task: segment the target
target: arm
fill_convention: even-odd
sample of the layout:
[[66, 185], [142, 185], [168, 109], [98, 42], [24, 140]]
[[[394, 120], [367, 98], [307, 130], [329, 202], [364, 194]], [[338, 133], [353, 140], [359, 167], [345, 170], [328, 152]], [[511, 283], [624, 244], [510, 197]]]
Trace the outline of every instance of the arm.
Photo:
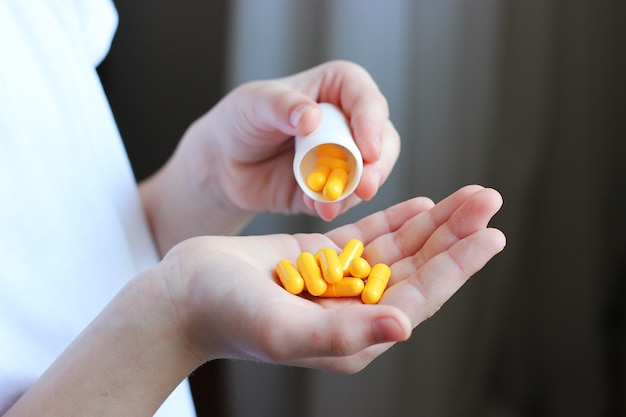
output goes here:
[[171, 274], [163, 264], [133, 279], [62, 354], [5, 415], [10, 416], [38, 416], [51, 415], [96, 416], [152, 416], [159, 406], [184, 378], [201, 363], [185, 345], [168, 294], [167, 281], [163, 278]]
[[[428, 198], [413, 199], [323, 235], [318, 234], [229, 237], [214, 236], [190, 239], [174, 247], [156, 267], [139, 276], [129, 284], [10, 410], [6, 416], [41, 415], [151, 415], [171, 391], [200, 364], [216, 358], [243, 359], [315, 368], [344, 373], [358, 372], [395, 343], [409, 338], [412, 329], [435, 313], [462, 284], [505, 246], [502, 232], [486, 226], [501, 204], [500, 195], [493, 190], [471, 185], [460, 190], [433, 207]], [[340, 247], [353, 236], [364, 241], [367, 259], [391, 265], [392, 280], [379, 305], [365, 305], [354, 299], [322, 299], [290, 295], [276, 281], [272, 270], [278, 260], [323, 247]]]
[[[390, 121], [386, 100], [370, 76], [363, 68], [349, 62], [331, 62], [283, 79], [248, 83], [235, 89], [206, 114], [190, 126], [173, 155], [161, 170], [140, 185], [144, 207], [156, 241], [162, 255], [180, 240], [199, 235], [232, 235], [240, 231], [256, 212], [272, 212], [290, 214], [305, 213], [331, 220], [363, 199], [371, 199], [388, 176], [399, 154], [399, 137]], [[355, 139], [364, 157], [363, 177], [353, 197], [338, 203], [312, 202], [298, 187], [292, 174], [293, 136], [310, 133], [319, 123], [322, 114], [316, 102], [330, 102], [338, 105], [348, 116]]]

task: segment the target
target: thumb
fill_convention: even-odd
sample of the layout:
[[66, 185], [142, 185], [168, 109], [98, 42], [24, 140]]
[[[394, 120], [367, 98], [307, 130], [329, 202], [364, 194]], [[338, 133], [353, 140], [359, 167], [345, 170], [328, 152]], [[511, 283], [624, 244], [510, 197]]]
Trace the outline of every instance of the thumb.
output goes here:
[[266, 83], [251, 83], [244, 86], [240, 91], [241, 103], [247, 119], [253, 129], [267, 132], [278, 131], [290, 136], [310, 134], [319, 124], [322, 116], [320, 108], [315, 101], [306, 95], [278, 83]]

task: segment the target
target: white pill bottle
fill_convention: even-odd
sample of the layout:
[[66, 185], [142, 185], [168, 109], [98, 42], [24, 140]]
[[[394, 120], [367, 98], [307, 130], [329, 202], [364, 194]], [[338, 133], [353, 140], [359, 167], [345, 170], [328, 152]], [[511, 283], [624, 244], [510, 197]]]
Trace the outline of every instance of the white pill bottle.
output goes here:
[[340, 201], [353, 193], [360, 181], [363, 169], [363, 161], [362, 156], [353, 138], [347, 118], [337, 106], [329, 103], [318, 103], [323, 115], [318, 127], [307, 136], [295, 136], [295, 154], [293, 164], [293, 170], [296, 181], [305, 194], [314, 200], [324, 202], [331, 202], [322, 193], [314, 191], [308, 187], [306, 181], [309, 175], [316, 169], [318, 156], [317, 147], [324, 144], [334, 144], [343, 148], [349, 168], [347, 181], [340, 197], [332, 201]]

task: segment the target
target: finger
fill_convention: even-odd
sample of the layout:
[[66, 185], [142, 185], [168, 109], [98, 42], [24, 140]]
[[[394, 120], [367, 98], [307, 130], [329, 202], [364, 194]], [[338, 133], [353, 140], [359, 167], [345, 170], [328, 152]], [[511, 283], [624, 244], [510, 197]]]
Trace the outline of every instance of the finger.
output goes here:
[[333, 220], [348, 209], [358, 204], [361, 200], [357, 197], [353, 195], [349, 196], [340, 202], [323, 202], [314, 200], [305, 194], [302, 197], [304, 202], [305, 212], [312, 215], [316, 215], [325, 221], [329, 222]]
[[372, 162], [365, 162], [361, 179], [354, 193], [362, 199], [367, 201], [372, 199], [389, 176], [398, 158], [400, 151], [400, 138], [395, 128], [391, 122], [387, 121], [384, 129], [380, 157]]
[[[505, 237], [499, 230], [490, 228], [480, 230], [455, 243], [447, 250], [432, 258], [413, 274], [388, 288], [383, 296], [381, 303], [396, 306], [407, 314], [410, 318], [414, 327], [431, 316], [474, 274], [482, 268], [489, 260], [503, 249], [506, 243]], [[392, 275], [398, 272], [392, 266]]]
[[430, 236], [422, 247], [413, 255], [401, 260], [394, 265], [397, 274], [390, 281], [391, 285], [404, 277], [412, 274], [428, 261], [460, 240], [481, 229], [485, 228], [495, 213], [500, 209], [502, 202], [500, 194], [492, 189], [482, 189], [472, 195], [457, 209], [451, 214], [448, 220], [437, 228]]
[[378, 160], [382, 152], [385, 127], [389, 117], [389, 111], [386, 99], [382, 95], [379, 91], [370, 98], [362, 95], [354, 95], [349, 86], [346, 88], [343, 95], [348, 97], [344, 102], [349, 110], [347, 110], [355, 140], [363, 156], [364, 162], [374, 162]]
[[321, 112], [315, 100], [305, 94], [290, 88], [282, 82], [253, 82], [244, 85], [235, 90], [233, 94], [242, 96], [243, 100], [230, 100], [239, 104], [234, 110], [239, 116], [236, 120], [245, 125], [239, 128], [258, 137], [259, 133], [267, 133], [269, 139], [277, 132], [283, 133], [283, 138], [292, 136], [308, 134], [314, 130], [321, 120]]
[[[270, 316], [263, 319], [270, 323], [287, 323], [284, 325], [268, 327], [260, 330], [260, 344], [263, 348], [263, 359], [279, 363], [288, 363], [308, 357], [339, 357], [355, 354], [372, 345], [405, 340], [410, 336], [411, 326], [409, 319], [395, 307], [385, 306], [370, 306], [359, 304], [350, 304], [345, 307], [336, 309], [310, 309], [308, 313], [295, 314], [278, 308], [272, 310]], [[286, 322], [285, 317], [291, 317]]]
[[381, 262], [392, 264], [417, 253], [435, 231], [442, 224], [472, 195], [484, 187], [476, 185], [471, 185], [462, 188], [438, 203], [428, 211], [417, 212], [413, 217], [406, 219], [394, 233], [383, 234], [365, 248], [364, 256], [371, 262]]
[[395, 232], [400, 228], [408, 221], [418, 215], [432, 208], [433, 203], [430, 199], [423, 197], [417, 197], [387, 208], [386, 210], [375, 213], [364, 218], [355, 223], [346, 225], [329, 232], [327, 234], [339, 247], [343, 247], [350, 239], [355, 238], [361, 240], [367, 248], [373, 240], [378, 238]]
[[374, 162], [380, 157], [383, 144], [383, 133], [389, 117], [389, 109], [387, 101], [370, 75], [361, 67], [348, 66], [344, 73], [336, 72], [339, 80], [333, 84], [338, 86], [341, 105], [349, 119], [354, 135], [355, 141], [361, 152], [365, 162]]
[[306, 358], [289, 363], [289, 365], [314, 369], [318, 369], [332, 372], [340, 374], [346, 374], [348, 375], [356, 373], [362, 370], [375, 359], [395, 344], [393, 341], [389, 343], [383, 343], [369, 346], [362, 350], [354, 354], [340, 357], [318, 357]]
[[[314, 201], [313, 204], [314, 209], [320, 218], [326, 221], [331, 221], [341, 214], [344, 204], [349, 204], [344, 201], [340, 202], [328, 202]], [[352, 197], [348, 197], [348, 199], [352, 200]], [[350, 206], [354, 206], [353, 202]]]
[[500, 195], [496, 190], [487, 188], [477, 191], [454, 212], [445, 223], [438, 227], [436, 231], [432, 234], [424, 246], [419, 252], [419, 259], [414, 262], [416, 268], [418, 268], [427, 260], [433, 257], [437, 254], [447, 249], [458, 241], [478, 230], [485, 228], [491, 219], [502, 206], [502, 199]]
[[469, 198], [477, 192], [485, 188], [479, 185], [468, 185], [463, 187], [444, 199], [433, 208], [430, 212], [434, 224], [438, 226], [444, 223], [451, 216], [453, 212]]

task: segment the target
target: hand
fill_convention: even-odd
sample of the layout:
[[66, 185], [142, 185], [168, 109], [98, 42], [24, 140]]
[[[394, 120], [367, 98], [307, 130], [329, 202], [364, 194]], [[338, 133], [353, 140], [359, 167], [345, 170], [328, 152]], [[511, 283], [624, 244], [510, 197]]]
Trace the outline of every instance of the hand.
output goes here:
[[[487, 227], [489, 220], [500, 209], [501, 197], [496, 191], [470, 185], [458, 191], [435, 206], [426, 198], [413, 199], [326, 234], [276, 235], [252, 237], [201, 237], [188, 240], [174, 247], [160, 263], [132, 280], [9, 410], [5, 415], [95, 415], [105, 410], [113, 415], [151, 415], [180, 382], [205, 361], [217, 358], [239, 358], [350, 373], [359, 371], [396, 342], [406, 340], [414, 327], [435, 313], [464, 282], [504, 247], [505, 239], [501, 232]], [[341, 248], [350, 238], [358, 238], [365, 243], [365, 257], [373, 263], [384, 262], [392, 267], [392, 280], [379, 305], [366, 305], [355, 299], [321, 299], [290, 294], [279, 285], [274, 275], [275, 263], [282, 258], [293, 259], [302, 251], [315, 251], [322, 247]]]
[[[159, 251], [163, 255], [178, 242], [198, 235], [229, 235], [238, 233], [257, 212], [306, 213], [330, 220], [362, 200], [371, 199], [389, 175], [399, 153], [399, 136], [389, 119], [387, 102], [370, 76], [363, 68], [348, 62], [337, 61], [321, 65], [295, 75], [276, 80], [252, 82], [235, 89], [206, 114], [192, 124], [183, 137], [174, 154], [160, 171], [142, 183], [140, 189], [144, 208]], [[338, 105], [348, 117], [355, 140], [364, 158], [363, 174], [354, 194], [345, 200], [329, 203], [313, 202], [297, 185], [292, 170], [295, 135], [305, 135], [313, 131], [321, 119], [321, 111], [316, 102], [328, 102]]]
[[[363, 68], [349, 62], [330, 62], [292, 76], [274, 80], [247, 83], [234, 90], [187, 131], [180, 146], [180, 166], [194, 170], [188, 177], [198, 176], [197, 182], [206, 187], [219, 186], [218, 190], [214, 189], [204, 190], [197, 195], [224, 198], [223, 205], [235, 209], [254, 212], [305, 213], [318, 215], [329, 221], [362, 199], [370, 200], [388, 176], [399, 154], [399, 136], [389, 120], [389, 113], [386, 100], [370, 76]], [[316, 102], [329, 102], [338, 105], [348, 117], [357, 144], [364, 158], [364, 173], [353, 197], [345, 201], [332, 203], [314, 202], [299, 189], [293, 176], [292, 167], [294, 151], [293, 136], [309, 134], [318, 125], [322, 114]]]
[[[424, 198], [413, 199], [326, 234], [277, 235], [249, 237], [206, 237], [189, 240], [175, 247], [161, 263], [173, 271], [178, 271], [172, 285], [173, 304], [179, 308], [178, 316], [184, 318], [182, 328], [195, 355], [203, 360], [226, 357], [248, 359], [352, 373], [361, 369], [396, 342], [406, 340], [414, 327], [435, 313], [464, 282], [504, 247], [505, 239], [501, 232], [486, 225], [502, 204], [501, 197], [495, 190], [468, 185], [433, 207], [432, 202]], [[374, 263], [383, 262], [391, 266], [393, 278], [379, 305], [365, 305], [354, 299], [324, 299], [290, 294], [278, 284], [274, 274], [275, 263], [284, 258], [294, 260], [301, 251], [315, 252], [322, 247], [341, 248], [351, 238], [358, 238], [365, 243], [364, 257]]]

